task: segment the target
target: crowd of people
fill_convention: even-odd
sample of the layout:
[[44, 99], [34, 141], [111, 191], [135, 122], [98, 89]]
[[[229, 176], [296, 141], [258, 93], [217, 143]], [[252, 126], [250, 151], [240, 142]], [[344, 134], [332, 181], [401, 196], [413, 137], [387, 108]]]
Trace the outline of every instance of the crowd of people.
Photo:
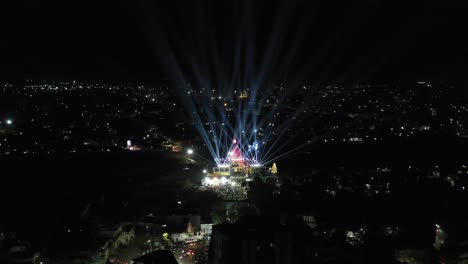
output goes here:
[[201, 189], [207, 191], [211, 191], [217, 193], [222, 196], [225, 200], [243, 200], [247, 199], [247, 191], [248, 191], [247, 187], [245, 187], [238, 185], [232, 186], [234, 185], [223, 184], [225, 185], [205, 185], [201, 186]]

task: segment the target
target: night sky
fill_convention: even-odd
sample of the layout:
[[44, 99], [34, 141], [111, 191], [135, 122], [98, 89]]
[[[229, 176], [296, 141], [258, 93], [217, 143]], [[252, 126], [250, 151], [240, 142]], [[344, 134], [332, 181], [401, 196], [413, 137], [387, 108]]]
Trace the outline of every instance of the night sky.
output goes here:
[[0, 45], [0, 78], [7, 79], [25, 78], [113, 80], [118, 81], [156, 81], [162, 78], [173, 78], [177, 70], [188, 78], [199, 73], [205, 78], [247, 78], [264, 72], [266, 79], [329, 81], [432, 79], [463, 79], [468, 71], [468, 43], [466, 32], [468, 8], [460, 5], [451, 5], [442, 2], [386, 1], [174, 1], [129, 1], [125, 3], [84, 3], [80, 1], [48, 4], [41, 1], [5, 6], [0, 11], [1, 38]]

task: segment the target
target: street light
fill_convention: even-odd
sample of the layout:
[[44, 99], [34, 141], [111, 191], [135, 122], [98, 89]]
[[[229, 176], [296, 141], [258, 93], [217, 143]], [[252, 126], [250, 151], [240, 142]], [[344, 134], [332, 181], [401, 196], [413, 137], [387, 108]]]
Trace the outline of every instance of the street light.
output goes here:
[[187, 153], [188, 155], [192, 155], [194, 153], [193, 149], [187, 149]]
[[10, 119], [7, 119], [6, 122], [7, 125], [10, 125], [14, 122]]

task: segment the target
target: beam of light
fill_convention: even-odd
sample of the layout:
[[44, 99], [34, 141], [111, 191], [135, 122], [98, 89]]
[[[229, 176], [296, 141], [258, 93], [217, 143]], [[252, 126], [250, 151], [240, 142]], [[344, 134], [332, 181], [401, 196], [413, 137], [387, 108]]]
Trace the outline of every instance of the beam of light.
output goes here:
[[[193, 30], [182, 34], [176, 33], [178, 28], [171, 23], [150, 23], [156, 33], [148, 34], [174, 85], [185, 110], [188, 114], [215, 162], [220, 165], [226, 165], [234, 138], [245, 159], [253, 164], [265, 164], [271, 162], [300, 150], [310, 143], [297, 143], [297, 139], [304, 136], [306, 129], [300, 127], [305, 123], [303, 111], [309, 111], [315, 100], [314, 90], [309, 91], [296, 105], [289, 101], [303, 84], [304, 78], [311, 68], [316, 69], [330, 53], [328, 43], [337, 39], [337, 34], [328, 36], [324, 45], [317, 44], [323, 49], [315, 53], [313, 58], [304, 58], [297, 52], [307, 35], [303, 29], [313, 21], [304, 16], [299, 20], [297, 29], [289, 32], [293, 11], [300, 10], [300, 5], [279, 6], [277, 19], [272, 24], [271, 30], [266, 42], [256, 41], [255, 36], [256, 28], [255, 24], [254, 5], [249, 1], [239, 1], [239, 7], [241, 20], [233, 34], [235, 39], [229, 45], [225, 45], [208, 19], [210, 12], [197, 4], [193, 4], [193, 19], [198, 22], [193, 25]], [[320, 71], [331, 72], [338, 58], [333, 53]], [[235, 91], [248, 91], [249, 95], [248, 99], [239, 99]], [[299, 69], [290, 66], [296, 61], [305, 62], [303, 67]], [[183, 23], [190, 21], [190, 17], [182, 19]], [[157, 15], [165, 17], [162, 9]], [[317, 138], [312, 138], [306, 142], [315, 142]], [[264, 45], [260, 50], [255, 46]], [[325, 78], [326, 74], [321, 76], [320, 81]], [[291, 104], [297, 108], [290, 110]]]

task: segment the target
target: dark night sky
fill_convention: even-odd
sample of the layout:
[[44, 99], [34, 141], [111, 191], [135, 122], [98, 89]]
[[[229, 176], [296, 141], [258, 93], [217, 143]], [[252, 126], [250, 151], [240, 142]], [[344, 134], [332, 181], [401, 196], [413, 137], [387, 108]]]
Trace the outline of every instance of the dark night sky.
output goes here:
[[[468, 8], [460, 5], [451, 6], [443, 3], [398, 1], [186, 1], [173, 0], [169, 1], [131, 1], [113, 4], [73, 2], [48, 4], [37, 1], [1, 8], [0, 78], [73, 78], [115, 80], [156, 80], [164, 76], [170, 76], [174, 66], [166, 55], [172, 52], [182, 72], [193, 72], [189, 65], [197, 65], [204, 74], [216, 71], [221, 67], [226, 73], [233, 69], [236, 48], [243, 47], [240, 58], [242, 71], [256, 73], [266, 70], [268, 77], [332, 80], [446, 78], [464, 78], [468, 72], [468, 42], [466, 34]], [[218, 62], [214, 61], [213, 53], [218, 55]]]

